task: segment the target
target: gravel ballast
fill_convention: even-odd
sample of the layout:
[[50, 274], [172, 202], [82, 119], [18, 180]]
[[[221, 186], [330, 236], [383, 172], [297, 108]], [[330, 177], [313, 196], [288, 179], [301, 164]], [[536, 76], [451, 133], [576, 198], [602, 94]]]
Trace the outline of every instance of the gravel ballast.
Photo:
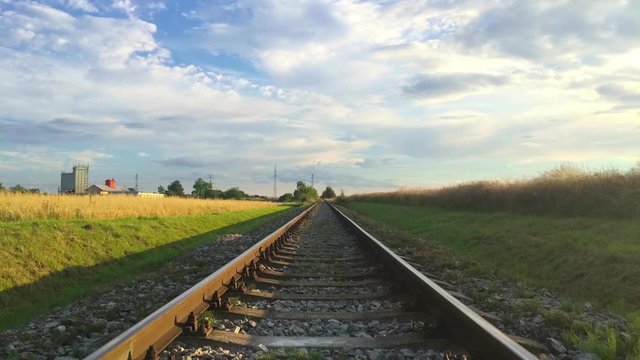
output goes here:
[[51, 359], [66, 360], [84, 357], [174, 298], [204, 278], [288, 221], [303, 210], [299, 208], [276, 215], [268, 225], [245, 234], [229, 234], [221, 236], [210, 244], [196, 249], [150, 273], [142, 275], [134, 280], [116, 285], [108, 290], [56, 309], [47, 315], [36, 318], [20, 328], [0, 331], [0, 358], [47, 360]]

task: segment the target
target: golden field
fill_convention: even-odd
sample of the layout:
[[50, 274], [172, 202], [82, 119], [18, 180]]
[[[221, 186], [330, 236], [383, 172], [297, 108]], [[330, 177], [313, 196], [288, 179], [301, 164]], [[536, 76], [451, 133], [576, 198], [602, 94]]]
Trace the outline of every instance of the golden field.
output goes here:
[[350, 200], [421, 206], [434, 206], [448, 209], [490, 212], [510, 212], [526, 214], [561, 216], [578, 216], [616, 218], [640, 218], [640, 163], [628, 171], [621, 171], [613, 169], [594, 171], [566, 165], [543, 172], [538, 177], [512, 181], [501, 181], [495, 180], [470, 182], [444, 187], [440, 189], [404, 189], [394, 192], [365, 194], [350, 196]]
[[109, 219], [131, 217], [155, 217], [219, 213], [277, 206], [277, 203], [262, 201], [234, 200], [218, 200], [169, 197], [161, 198], [144, 198], [125, 196], [85, 196], [63, 195], [48, 195], [0, 192], [0, 221], [44, 219], [71, 219], [75, 218], [88, 219]]

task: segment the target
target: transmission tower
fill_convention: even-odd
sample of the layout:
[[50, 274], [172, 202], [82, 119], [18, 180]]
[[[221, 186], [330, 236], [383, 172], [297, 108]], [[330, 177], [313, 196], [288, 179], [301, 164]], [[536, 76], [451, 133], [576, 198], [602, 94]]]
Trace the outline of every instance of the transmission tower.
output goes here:
[[139, 190], [139, 181], [138, 174], [136, 174], [135, 177], [135, 189], [137, 193]]
[[213, 184], [212, 181], [213, 176], [211, 175], [209, 175], [209, 184], [211, 189], [213, 189], [212, 184]]
[[273, 198], [277, 198], [277, 168], [275, 164], [274, 165], [273, 185]]
[[311, 187], [314, 187], [314, 175], [312, 172], [311, 181]]

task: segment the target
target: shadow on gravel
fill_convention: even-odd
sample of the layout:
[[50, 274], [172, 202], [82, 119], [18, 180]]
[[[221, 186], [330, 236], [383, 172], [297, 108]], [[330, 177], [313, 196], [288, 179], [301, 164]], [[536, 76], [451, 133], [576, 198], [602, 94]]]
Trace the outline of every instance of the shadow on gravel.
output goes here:
[[73, 266], [46, 276], [32, 283], [15, 287], [0, 292], [0, 329], [7, 329], [17, 327], [40, 315], [50, 312], [55, 307], [65, 305], [88, 295], [92, 295], [110, 288], [115, 285], [155, 270], [165, 263], [176, 259], [193, 249], [215, 240], [221, 235], [229, 233], [245, 233], [258, 228], [276, 219], [280, 216], [291, 218], [298, 208], [272, 214], [266, 215], [228, 226], [195, 236], [182, 239], [137, 253], [132, 254], [92, 266]]

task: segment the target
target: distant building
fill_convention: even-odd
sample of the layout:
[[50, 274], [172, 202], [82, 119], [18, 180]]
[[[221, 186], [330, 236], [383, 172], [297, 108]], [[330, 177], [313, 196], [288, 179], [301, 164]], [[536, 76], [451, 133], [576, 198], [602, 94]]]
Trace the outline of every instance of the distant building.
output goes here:
[[164, 198], [165, 196], [164, 194], [158, 193], [140, 192], [136, 191], [134, 196], [139, 197], [143, 197], [160, 198]]
[[88, 165], [75, 165], [72, 172], [68, 173], [61, 173], [61, 180], [60, 193], [83, 194], [88, 187], [89, 167]]
[[94, 184], [87, 188], [86, 193], [92, 195], [123, 195], [141, 197], [164, 197], [164, 194], [151, 193], [147, 193], [135, 191], [132, 191], [124, 187], [118, 188], [116, 181], [114, 178], [105, 180], [105, 184], [103, 185]]
[[131, 191], [126, 188], [118, 188], [114, 178], [105, 180], [105, 184], [101, 185], [95, 184], [90, 186], [86, 191], [87, 194], [96, 195], [120, 194], [130, 195]]

